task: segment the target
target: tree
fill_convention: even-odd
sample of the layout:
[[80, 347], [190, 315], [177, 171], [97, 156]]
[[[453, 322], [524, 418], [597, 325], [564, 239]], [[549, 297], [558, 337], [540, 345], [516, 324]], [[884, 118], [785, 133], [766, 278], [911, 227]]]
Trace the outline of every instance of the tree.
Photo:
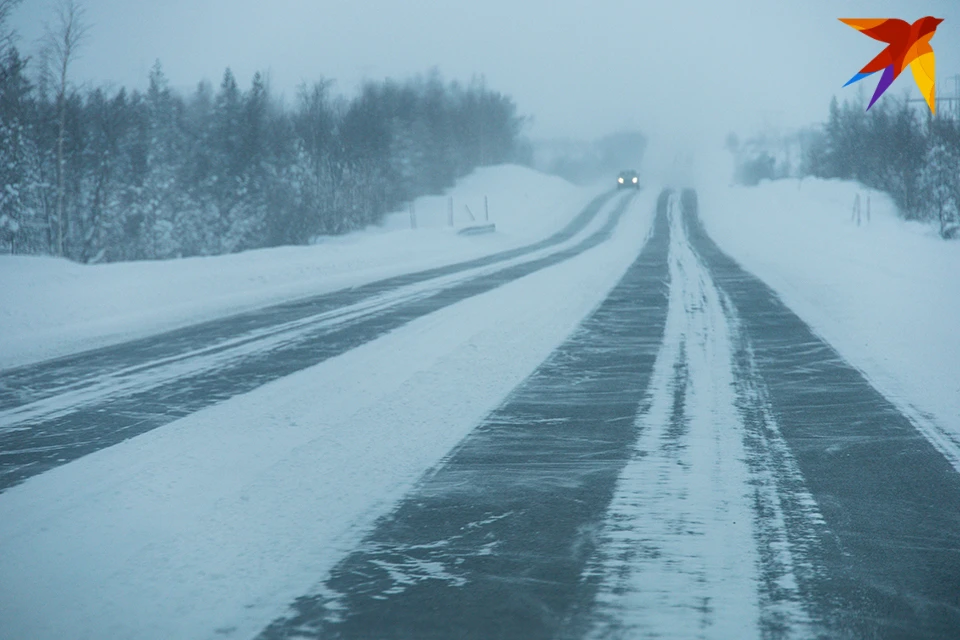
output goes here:
[[130, 103], [125, 89], [121, 89], [112, 98], [99, 87], [87, 96], [85, 112], [89, 139], [85, 164], [87, 168], [85, 214], [79, 217], [82, 228], [82, 252], [80, 258], [85, 262], [98, 262], [105, 259], [119, 259], [118, 252], [121, 248], [122, 234], [121, 229], [123, 217], [128, 208], [121, 205], [124, 178], [130, 177], [122, 148], [130, 138], [133, 122]]
[[75, 0], [60, 0], [55, 7], [56, 21], [53, 26], [47, 25], [43, 40], [44, 48], [43, 57], [47, 64], [44, 70], [55, 84], [58, 122], [56, 161], [56, 197], [57, 255], [64, 255], [64, 233], [68, 223], [65, 214], [64, 202], [65, 190], [65, 169], [64, 148], [66, 129], [68, 77], [70, 65], [75, 61], [89, 28], [84, 20], [84, 8]]
[[16, 7], [23, 0], [0, 0], [0, 53], [5, 55], [8, 49], [12, 48], [15, 35], [13, 31], [7, 27], [7, 22], [11, 14]]
[[181, 100], [171, 90], [158, 60], [150, 71], [148, 89], [144, 99], [147, 133], [146, 140], [147, 150], [145, 174], [138, 204], [144, 221], [143, 228], [146, 255], [151, 258], [167, 258], [180, 255], [180, 248], [175, 236], [176, 217], [183, 205], [182, 191], [178, 182], [179, 166], [183, 163], [183, 146], [180, 123], [183, 106]]
[[292, 209], [286, 216], [275, 215], [271, 227], [271, 234], [274, 241], [306, 242], [312, 236], [323, 232], [328, 228], [333, 208], [343, 177], [343, 165], [340, 161], [344, 155], [338, 141], [338, 117], [329, 95], [330, 81], [322, 80], [309, 86], [302, 85], [299, 92], [297, 108], [292, 117], [295, 153], [288, 175], [294, 195]]
[[12, 253], [29, 241], [28, 230], [37, 226], [34, 199], [39, 181], [31, 169], [36, 163], [36, 149], [31, 135], [29, 95], [31, 87], [24, 73], [25, 63], [14, 47], [10, 47], [0, 57], [0, 241], [7, 244]]
[[213, 151], [211, 184], [213, 201], [217, 211], [218, 222], [217, 237], [220, 243], [220, 251], [230, 251], [230, 247], [226, 240], [235, 219], [235, 208], [243, 199], [242, 171], [246, 161], [241, 154], [242, 96], [232, 71], [227, 67], [214, 103], [211, 136], [210, 140]]
[[941, 116], [929, 116], [926, 127], [929, 145], [920, 179], [920, 186], [925, 197], [922, 215], [934, 218], [939, 223], [939, 235], [944, 238], [952, 237], [956, 232], [956, 225], [960, 220], [960, 127], [955, 120]]

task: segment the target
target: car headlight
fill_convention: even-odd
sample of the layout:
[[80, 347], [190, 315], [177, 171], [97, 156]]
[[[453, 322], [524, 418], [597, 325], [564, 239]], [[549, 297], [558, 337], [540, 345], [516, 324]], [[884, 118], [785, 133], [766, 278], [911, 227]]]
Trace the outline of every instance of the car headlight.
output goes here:
[[619, 179], [618, 177], [618, 182], [622, 184], [624, 181], [624, 180], [621, 176]]
[[637, 183], [638, 182], [638, 178], [636, 177], [634, 177], [632, 181], [633, 183]]

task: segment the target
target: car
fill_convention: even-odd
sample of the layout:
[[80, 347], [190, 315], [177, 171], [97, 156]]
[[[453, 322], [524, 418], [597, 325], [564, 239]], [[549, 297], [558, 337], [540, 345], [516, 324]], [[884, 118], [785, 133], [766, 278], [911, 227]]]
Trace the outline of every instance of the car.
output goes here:
[[626, 188], [632, 188], [639, 189], [639, 178], [638, 173], [634, 170], [624, 170], [619, 173], [617, 180], [617, 189]]

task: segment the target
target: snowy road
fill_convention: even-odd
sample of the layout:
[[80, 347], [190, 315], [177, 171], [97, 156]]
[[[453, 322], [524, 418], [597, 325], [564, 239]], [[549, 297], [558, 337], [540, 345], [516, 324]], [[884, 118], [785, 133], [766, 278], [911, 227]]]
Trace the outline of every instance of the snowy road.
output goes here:
[[338, 565], [315, 592], [297, 600], [259, 638], [674, 638], [949, 637], [960, 631], [960, 476], [914, 427], [757, 281], [722, 254], [704, 233], [697, 217], [695, 192], [687, 190], [682, 199], [661, 197], [653, 234], [636, 262], [602, 305], [581, 327]]
[[[6, 492], [0, 495], [0, 637], [278, 638], [939, 638], [960, 636], [960, 474], [922, 433], [759, 281], [720, 251], [699, 223], [696, 192], [666, 190], [649, 218], [635, 215], [645, 197], [601, 195], [560, 235], [524, 249], [102, 351], [2, 374], [0, 443]], [[559, 282], [568, 288], [558, 297], [543, 292]], [[567, 318], [584, 318], [570, 334]], [[303, 396], [323, 392], [324, 405]]]
[[0, 373], [0, 491], [31, 476], [152, 429], [335, 356], [434, 311], [583, 253], [608, 238], [629, 203], [629, 197], [614, 198], [612, 192], [597, 197], [564, 229], [541, 242], [457, 264], [419, 272], [164, 334], [155, 337]]

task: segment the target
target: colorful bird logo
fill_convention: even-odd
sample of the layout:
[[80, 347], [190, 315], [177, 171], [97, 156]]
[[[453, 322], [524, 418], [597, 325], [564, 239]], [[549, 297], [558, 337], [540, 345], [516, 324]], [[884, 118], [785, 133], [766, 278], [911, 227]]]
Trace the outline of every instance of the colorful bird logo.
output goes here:
[[871, 107], [909, 64], [915, 80], [931, 111], [935, 113], [935, 57], [930, 41], [942, 19], [927, 16], [911, 24], [899, 19], [839, 19], [844, 23], [877, 40], [889, 45], [843, 86], [847, 86], [879, 71], [884, 72], [867, 109]]

